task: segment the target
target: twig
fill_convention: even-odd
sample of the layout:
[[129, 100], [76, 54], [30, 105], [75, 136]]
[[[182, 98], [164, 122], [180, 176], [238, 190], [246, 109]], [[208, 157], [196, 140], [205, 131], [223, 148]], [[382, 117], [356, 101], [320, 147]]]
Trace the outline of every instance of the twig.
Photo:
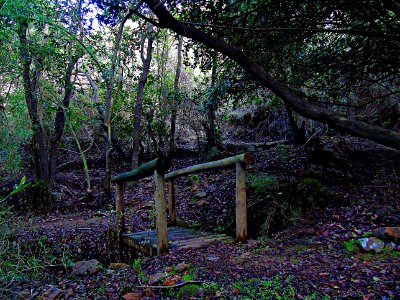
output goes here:
[[307, 145], [313, 137], [317, 135], [317, 134], [321, 132], [321, 131], [320, 127], [314, 134], [310, 136], [308, 140], [303, 144], [303, 146]]
[[146, 288], [157, 289], [167, 289], [171, 288], [180, 287], [189, 284], [196, 284], [200, 285], [203, 283], [199, 281], [186, 281], [184, 282], [170, 286], [147, 286], [149, 285], [143, 286], [136, 286], [136, 288], [141, 288], [148, 289]]

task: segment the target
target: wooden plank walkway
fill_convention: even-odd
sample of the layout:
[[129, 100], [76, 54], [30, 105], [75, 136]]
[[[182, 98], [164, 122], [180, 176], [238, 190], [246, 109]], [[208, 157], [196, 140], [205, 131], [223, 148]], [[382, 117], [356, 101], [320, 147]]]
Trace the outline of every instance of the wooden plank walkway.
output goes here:
[[[193, 249], [203, 248], [213, 244], [223, 242], [230, 243], [234, 241], [233, 237], [223, 234], [217, 234], [197, 231], [190, 229], [179, 227], [168, 227], [168, 244], [170, 250]], [[145, 231], [132, 233], [123, 233], [122, 238], [123, 242], [138, 251], [150, 256], [157, 256], [157, 237], [156, 230]]]

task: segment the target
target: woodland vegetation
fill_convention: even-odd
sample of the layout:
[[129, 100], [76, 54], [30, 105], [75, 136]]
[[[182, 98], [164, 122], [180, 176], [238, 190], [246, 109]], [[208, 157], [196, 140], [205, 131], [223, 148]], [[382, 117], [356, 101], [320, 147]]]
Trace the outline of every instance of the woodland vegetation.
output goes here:
[[[399, 274], [400, 148], [400, 4], [394, 0], [303, 0], [299, 1], [259, 0], [140, 1], [94, 0], [0, 0], [0, 299], [137, 299], [146, 298], [329, 299], [339, 297], [374, 299], [395, 299], [400, 293]], [[119, 250], [115, 229], [116, 221], [112, 177], [133, 170], [158, 157], [169, 157], [174, 171], [197, 164], [225, 158], [248, 152], [255, 158], [247, 173], [247, 208], [250, 242], [240, 244], [213, 245], [205, 250], [172, 252], [153, 259]], [[214, 170], [202, 175], [193, 174], [177, 179], [177, 210], [185, 226], [235, 236], [235, 190], [232, 170]], [[139, 232], [155, 227], [152, 181], [144, 179], [127, 186], [125, 193], [127, 212], [125, 217], [128, 229]], [[382, 237], [382, 250], [366, 252], [362, 240]], [[87, 262], [97, 258], [104, 266], [91, 265], [86, 274], [79, 274], [78, 261]]]

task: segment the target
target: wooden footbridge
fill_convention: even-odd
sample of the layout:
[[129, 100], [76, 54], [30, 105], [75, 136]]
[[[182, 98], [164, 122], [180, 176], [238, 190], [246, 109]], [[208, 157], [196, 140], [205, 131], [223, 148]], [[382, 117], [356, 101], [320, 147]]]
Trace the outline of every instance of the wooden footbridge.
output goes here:
[[[151, 256], [158, 255], [168, 252], [169, 249], [177, 249], [199, 248], [220, 242], [230, 242], [234, 241], [243, 242], [247, 240], [247, 215], [246, 192], [246, 165], [252, 163], [253, 159], [249, 153], [246, 153], [207, 163], [195, 165], [166, 174], [171, 164], [170, 159], [161, 157], [144, 164], [135, 170], [121, 174], [112, 178], [112, 182], [116, 184], [116, 197], [117, 231], [118, 236], [122, 242], [141, 252]], [[176, 226], [177, 222], [175, 194], [175, 179], [179, 177], [209, 170], [226, 168], [236, 166], [236, 239], [223, 234], [206, 233]], [[156, 229], [139, 232], [127, 232], [125, 229], [124, 210], [124, 202], [123, 198], [124, 190], [124, 183], [138, 180], [152, 175], [154, 176], [155, 190], [154, 196], [156, 216]], [[165, 183], [167, 181], [168, 189], [168, 203], [166, 198]], [[169, 217], [170, 223], [172, 227], [167, 228], [167, 210]]]

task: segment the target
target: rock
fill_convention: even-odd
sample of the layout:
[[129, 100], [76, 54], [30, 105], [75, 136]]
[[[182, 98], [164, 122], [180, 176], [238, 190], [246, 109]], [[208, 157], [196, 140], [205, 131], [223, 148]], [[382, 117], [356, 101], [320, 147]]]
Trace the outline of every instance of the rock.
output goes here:
[[190, 266], [185, 263], [179, 263], [176, 267], [176, 271], [179, 273], [181, 273], [185, 271], [189, 268], [189, 267]]
[[193, 196], [200, 199], [203, 198], [207, 197], [207, 193], [204, 191], [199, 191]]
[[138, 293], [129, 293], [122, 296], [122, 298], [124, 298], [126, 300], [137, 300], [141, 299], [141, 295]]
[[219, 257], [215, 256], [216, 255], [212, 255], [207, 257], [206, 256], [206, 260], [212, 261], [216, 261], [219, 260]]
[[21, 300], [30, 299], [32, 295], [31, 296], [31, 291], [29, 290], [24, 290], [20, 292], [18, 296], [18, 299]]
[[155, 283], [164, 279], [168, 276], [166, 272], [159, 272], [154, 274], [149, 277], [149, 284], [152, 285]]
[[117, 270], [124, 270], [129, 269], [132, 267], [128, 264], [124, 263], [111, 263], [109, 267], [110, 269]]
[[74, 266], [71, 274], [74, 275], [79, 275], [84, 276], [94, 274], [98, 272], [102, 269], [101, 265], [96, 259], [92, 259], [92, 260], [85, 261], [81, 261], [77, 262], [75, 266]]
[[200, 207], [203, 206], [207, 204], [207, 202], [203, 200], [201, 200], [196, 203], [198, 207], [199, 205]]
[[374, 236], [375, 236], [384, 240], [398, 242], [396, 241], [400, 241], [400, 227], [380, 227], [382, 228], [378, 228], [373, 231]]
[[240, 259], [246, 259], [251, 257], [254, 255], [250, 252], [244, 252], [244, 253], [240, 255]]
[[53, 286], [50, 286], [42, 295], [37, 298], [40, 300], [53, 300], [60, 299], [61, 297], [64, 293], [63, 291]]
[[382, 252], [385, 246], [385, 243], [381, 240], [375, 237], [371, 237], [369, 238], [362, 238], [358, 239], [362, 247], [365, 251], [378, 253]]

